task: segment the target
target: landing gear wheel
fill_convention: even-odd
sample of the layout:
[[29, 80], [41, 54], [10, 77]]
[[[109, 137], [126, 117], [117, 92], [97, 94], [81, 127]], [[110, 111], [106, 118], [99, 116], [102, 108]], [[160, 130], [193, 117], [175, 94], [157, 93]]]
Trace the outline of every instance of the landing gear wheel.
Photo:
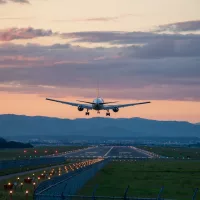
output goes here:
[[89, 115], [89, 112], [86, 112], [85, 115]]

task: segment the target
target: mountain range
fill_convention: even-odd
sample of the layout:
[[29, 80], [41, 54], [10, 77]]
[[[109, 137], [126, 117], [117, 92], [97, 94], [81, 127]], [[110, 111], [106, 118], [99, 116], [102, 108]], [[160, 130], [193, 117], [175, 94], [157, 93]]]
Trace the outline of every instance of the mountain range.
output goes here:
[[200, 137], [200, 126], [192, 123], [179, 121], [162, 121], [152, 120], [140, 118], [119, 118], [117, 119], [96, 117], [98, 118], [83, 119], [81, 118], [72, 120], [70, 119], [66, 119], [54, 118], [38, 116], [33, 117], [21, 115], [12, 115], [0, 115], [0, 137], [13, 137], [24, 136], [28, 137], [45, 136], [45, 137], [52, 136], [67, 136], [72, 135], [77, 136], [81, 135], [82, 136], [117, 137]]

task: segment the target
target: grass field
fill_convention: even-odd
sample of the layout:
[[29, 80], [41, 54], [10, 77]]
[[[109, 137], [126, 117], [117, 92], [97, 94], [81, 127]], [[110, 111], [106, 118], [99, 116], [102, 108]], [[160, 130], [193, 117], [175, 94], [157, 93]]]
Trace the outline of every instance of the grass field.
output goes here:
[[154, 147], [140, 146], [137, 148], [143, 149], [148, 151], [153, 152], [160, 155], [165, 156], [177, 158], [181, 158], [188, 159], [188, 158], [193, 159], [200, 159], [200, 148], [181, 147]]
[[34, 158], [42, 156], [56, 154], [68, 151], [84, 148], [85, 147], [77, 146], [62, 146], [54, 147], [48, 146], [46, 147], [39, 147], [27, 149], [8, 149], [0, 150], [0, 160], [17, 159], [27, 159]]
[[163, 162], [157, 161], [117, 162], [113, 162], [104, 168], [80, 190], [79, 194], [91, 195], [95, 185], [98, 184], [98, 187], [96, 191], [96, 195], [123, 196], [125, 190], [128, 185], [130, 185], [130, 188], [128, 192], [128, 196], [143, 197], [157, 197], [158, 194], [161, 187], [164, 186], [164, 189], [162, 197], [167, 198], [181, 200], [185, 200], [192, 199], [194, 189], [200, 186], [200, 161], [186, 161], [165, 161]]

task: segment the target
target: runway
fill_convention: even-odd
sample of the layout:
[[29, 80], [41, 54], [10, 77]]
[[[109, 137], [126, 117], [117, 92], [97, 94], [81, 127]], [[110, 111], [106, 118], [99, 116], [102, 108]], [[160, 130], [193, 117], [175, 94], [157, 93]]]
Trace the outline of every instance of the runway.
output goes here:
[[84, 158], [91, 157], [102, 157], [113, 147], [95, 147], [93, 148], [92, 148], [84, 150], [77, 152], [69, 153], [65, 154], [65, 156], [70, 157], [86, 157]]
[[[90, 147], [86, 149], [82, 150], [78, 150], [73, 152], [68, 153], [57, 156], [51, 156], [54, 157], [64, 157], [68, 159], [68, 158], [73, 160], [99, 158], [110, 158], [114, 160], [118, 158], [119, 159], [125, 159], [123, 160], [130, 159], [146, 159], [152, 157], [150, 153], [149, 155], [148, 152], [144, 152], [141, 150], [134, 147], [114, 146], [98, 146], [96, 147]], [[24, 174], [40, 171], [40, 170], [52, 168], [53, 167], [46, 167], [48, 168], [44, 168], [28, 171], [26, 172], [22, 172], [14, 174], [4, 176], [0, 177], [0, 180], [6, 179], [15, 176], [24, 175]]]
[[128, 147], [120, 146], [122, 147], [114, 147], [109, 153], [106, 157], [111, 157], [115, 158], [113, 157], [126, 158], [146, 158], [150, 157], [150, 156], [144, 153], [139, 151], [136, 149], [135, 149]]
[[94, 158], [98, 157], [109, 158], [148, 158], [151, 156], [137, 149], [129, 147], [122, 146], [116, 147], [118, 146], [100, 146], [93, 148], [84, 150], [77, 152], [65, 154], [64, 156], [70, 158]]

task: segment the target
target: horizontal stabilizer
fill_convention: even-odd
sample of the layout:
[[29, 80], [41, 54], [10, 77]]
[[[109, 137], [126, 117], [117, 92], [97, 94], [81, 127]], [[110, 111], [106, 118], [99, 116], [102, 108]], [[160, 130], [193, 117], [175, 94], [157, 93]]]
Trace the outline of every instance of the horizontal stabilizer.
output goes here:
[[86, 103], [91, 104], [95, 104], [93, 102], [81, 101], [82, 100], [77, 100], [75, 101]]
[[[80, 100], [76, 100], [76, 101], [90, 104], [97, 104], [93, 102], [82, 101]], [[105, 104], [116, 103], [117, 103], [117, 101], [115, 102], [107, 102], [97, 103], [103, 105]]]
[[117, 103], [118, 101], [114, 102], [109, 102], [99, 103], [102, 104], [108, 104], [113, 103]]

